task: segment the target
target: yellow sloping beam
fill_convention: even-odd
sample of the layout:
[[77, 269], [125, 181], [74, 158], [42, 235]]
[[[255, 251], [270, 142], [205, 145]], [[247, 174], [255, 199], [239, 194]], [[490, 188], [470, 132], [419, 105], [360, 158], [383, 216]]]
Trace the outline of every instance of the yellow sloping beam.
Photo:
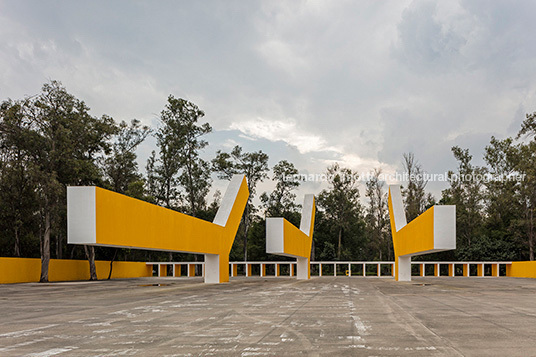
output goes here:
[[68, 187], [68, 243], [90, 245], [119, 247], [205, 254], [205, 282], [228, 282], [228, 258], [249, 194], [245, 176], [234, 176], [230, 183], [214, 221], [210, 222], [97, 187]]
[[426, 211], [408, 224], [402, 229], [393, 235], [393, 244], [398, 256], [410, 255], [421, 252], [425, 252], [434, 249], [434, 207], [431, 207]]
[[96, 192], [96, 223], [97, 233], [96, 245], [129, 247], [133, 248], [175, 251], [194, 253], [202, 253], [217, 254], [230, 244], [224, 227], [178, 212], [97, 187]]

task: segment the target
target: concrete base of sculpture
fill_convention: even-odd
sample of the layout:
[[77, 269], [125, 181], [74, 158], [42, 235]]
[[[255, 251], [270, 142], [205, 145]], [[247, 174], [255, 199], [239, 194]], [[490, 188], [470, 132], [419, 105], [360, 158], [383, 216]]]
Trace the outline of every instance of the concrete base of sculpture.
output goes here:
[[298, 257], [297, 260], [297, 269], [296, 276], [298, 280], [306, 280], [310, 278], [309, 271], [310, 273], [310, 263], [308, 258], [302, 258]]
[[397, 264], [395, 264], [395, 269], [398, 273], [397, 275], [398, 281], [411, 281], [411, 256], [399, 256], [398, 259]]

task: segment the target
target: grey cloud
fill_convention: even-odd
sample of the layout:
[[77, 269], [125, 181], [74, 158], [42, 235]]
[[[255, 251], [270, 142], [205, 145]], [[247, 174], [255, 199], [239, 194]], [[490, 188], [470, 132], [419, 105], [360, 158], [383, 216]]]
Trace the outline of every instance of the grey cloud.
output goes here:
[[[435, 76], [442, 73], [459, 73], [480, 71], [485, 73], [486, 85], [496, 88], [506, 85], [528, 85], [528, 81], [523, 75], [536, 69], [533, 59], [536, 54], [536, 39], [533, 35], [536, 28], [532, 15], [536, 12], [536, 3], [521, 1], [514, 2], [486, 1], [463, 1], [458, 4], [451, 2], [434, 2], [426, 1], [415, 1], [403, 12], [401, 21], [398, 25], [398, 39], [392, 49], [393, 56], [415, 73]], [[444, 7], [458, 7], [450, 13]]]
[[424, 0], [426, 1], [415, 1], [403, 12], [401, 21], [398, 25], [398, 33], [399, 41], [398, 45], [393, 48], [393, 55], [410, 68], [415, 71], [423, 74], [443, 72], [447, 72], [453, 69], [452, 64], [460, 54], [460, 50], [468, 42], [465, 38], [440, 22], [436, 19], [437, 11], [437, 3], [433, 1]]
[[[457, 145], [470, 147], [476, 157], [491, 135], [501, 137], [514, 133], [524, 111], [532, 112], [536, 97], [535, 24], [532, 18], [536, 4], [531, 2], [433, 2], [249, 1], [167, 1], [155, 3], [147, 1], [14, 1], [0, 3], [0, 99], [36, 93], [47, 78], [61, 80], [73, 93], [86, 101], [96, 115], [109, 114], [119, 120], [135, 117], [151, 125], [162, 109], [168, 94], [190, 99], [206, 112], [206, 119], [215, 129], [207, 157], [233, 139], [249, 150], [262, 149], [269, 153], [274, 163], [284, 158], [294, 161], [302, 171], [322, 172], [328, 160], [343, 160], [345, 155], [353, 155], [367, 162], [400, 167], [402, 152], [414, 151], [427, 170], [441, 171], [454, 168], [450, 146]], [[337, 147], [340, 151], [299, 153], [290, 143], [257, 138], [250, 140], [229, 129], [234, 123], [257, 118], [281, 122], [292, 121], [298, 133], [322, 138], [328, 147]], [[151, 147], [147, 143], [139, 157], [147, 156]], [[32, 49], [25, 54], [19, 47]]]

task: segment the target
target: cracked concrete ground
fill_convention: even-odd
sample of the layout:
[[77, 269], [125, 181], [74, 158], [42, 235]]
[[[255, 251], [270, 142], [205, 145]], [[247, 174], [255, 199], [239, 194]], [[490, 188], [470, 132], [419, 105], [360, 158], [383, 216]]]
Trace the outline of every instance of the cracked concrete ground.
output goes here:
[[304, 281], [287, 278], [234, 278], [228, 284], [204, 285], [199, 278], [145, 278], [106, 281], [0, 285], [0, 356], [106, 356], [129, 355], [152, 356], [196, 356], [200, 355], [229, 356], [285, 355], [380, 356], [523, 356], [536, 355], [536, 343], [534, 331], [536, 324], [536, 279], [496, 278], [416, 278], [411, 282], [398, 283], [389, 278], [323, 277]]

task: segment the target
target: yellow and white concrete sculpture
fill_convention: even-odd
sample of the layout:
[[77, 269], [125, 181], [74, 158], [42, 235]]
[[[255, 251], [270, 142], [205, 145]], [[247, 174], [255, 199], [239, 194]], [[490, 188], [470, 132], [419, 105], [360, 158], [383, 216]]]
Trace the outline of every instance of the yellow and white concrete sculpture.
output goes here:
[[214, 220], [210, 222], [94, 186], [68, 187], [67, 194], [68, 218], [68, 243], [88, 245], [193, 253], [205, 255], [205, 283], [219, 283], [229, 281], [229, 255], [249, 194], [245, 176], [235, 175], [230, 182]]
[[266, 218], [266, 253], [292, 257], [297, 258], [297, 279], [310, 279], [310, 268], [309, 270], [312, 240], [314, 227], [315, 209], [315, 201], [313, 194], [305, 195], [300, 225], [299, 229], [283, 218]]
[[452, 250], [456, 248], [456, 236], [455, 205], [435, 205], [407, 224], [402, 198], [400, 185], [389, 185], [389, 210], [391, 227], [395, 257], [395, 277], [397, 281], [411, 281], [411, 257], [418, 255], [448, 250]]

